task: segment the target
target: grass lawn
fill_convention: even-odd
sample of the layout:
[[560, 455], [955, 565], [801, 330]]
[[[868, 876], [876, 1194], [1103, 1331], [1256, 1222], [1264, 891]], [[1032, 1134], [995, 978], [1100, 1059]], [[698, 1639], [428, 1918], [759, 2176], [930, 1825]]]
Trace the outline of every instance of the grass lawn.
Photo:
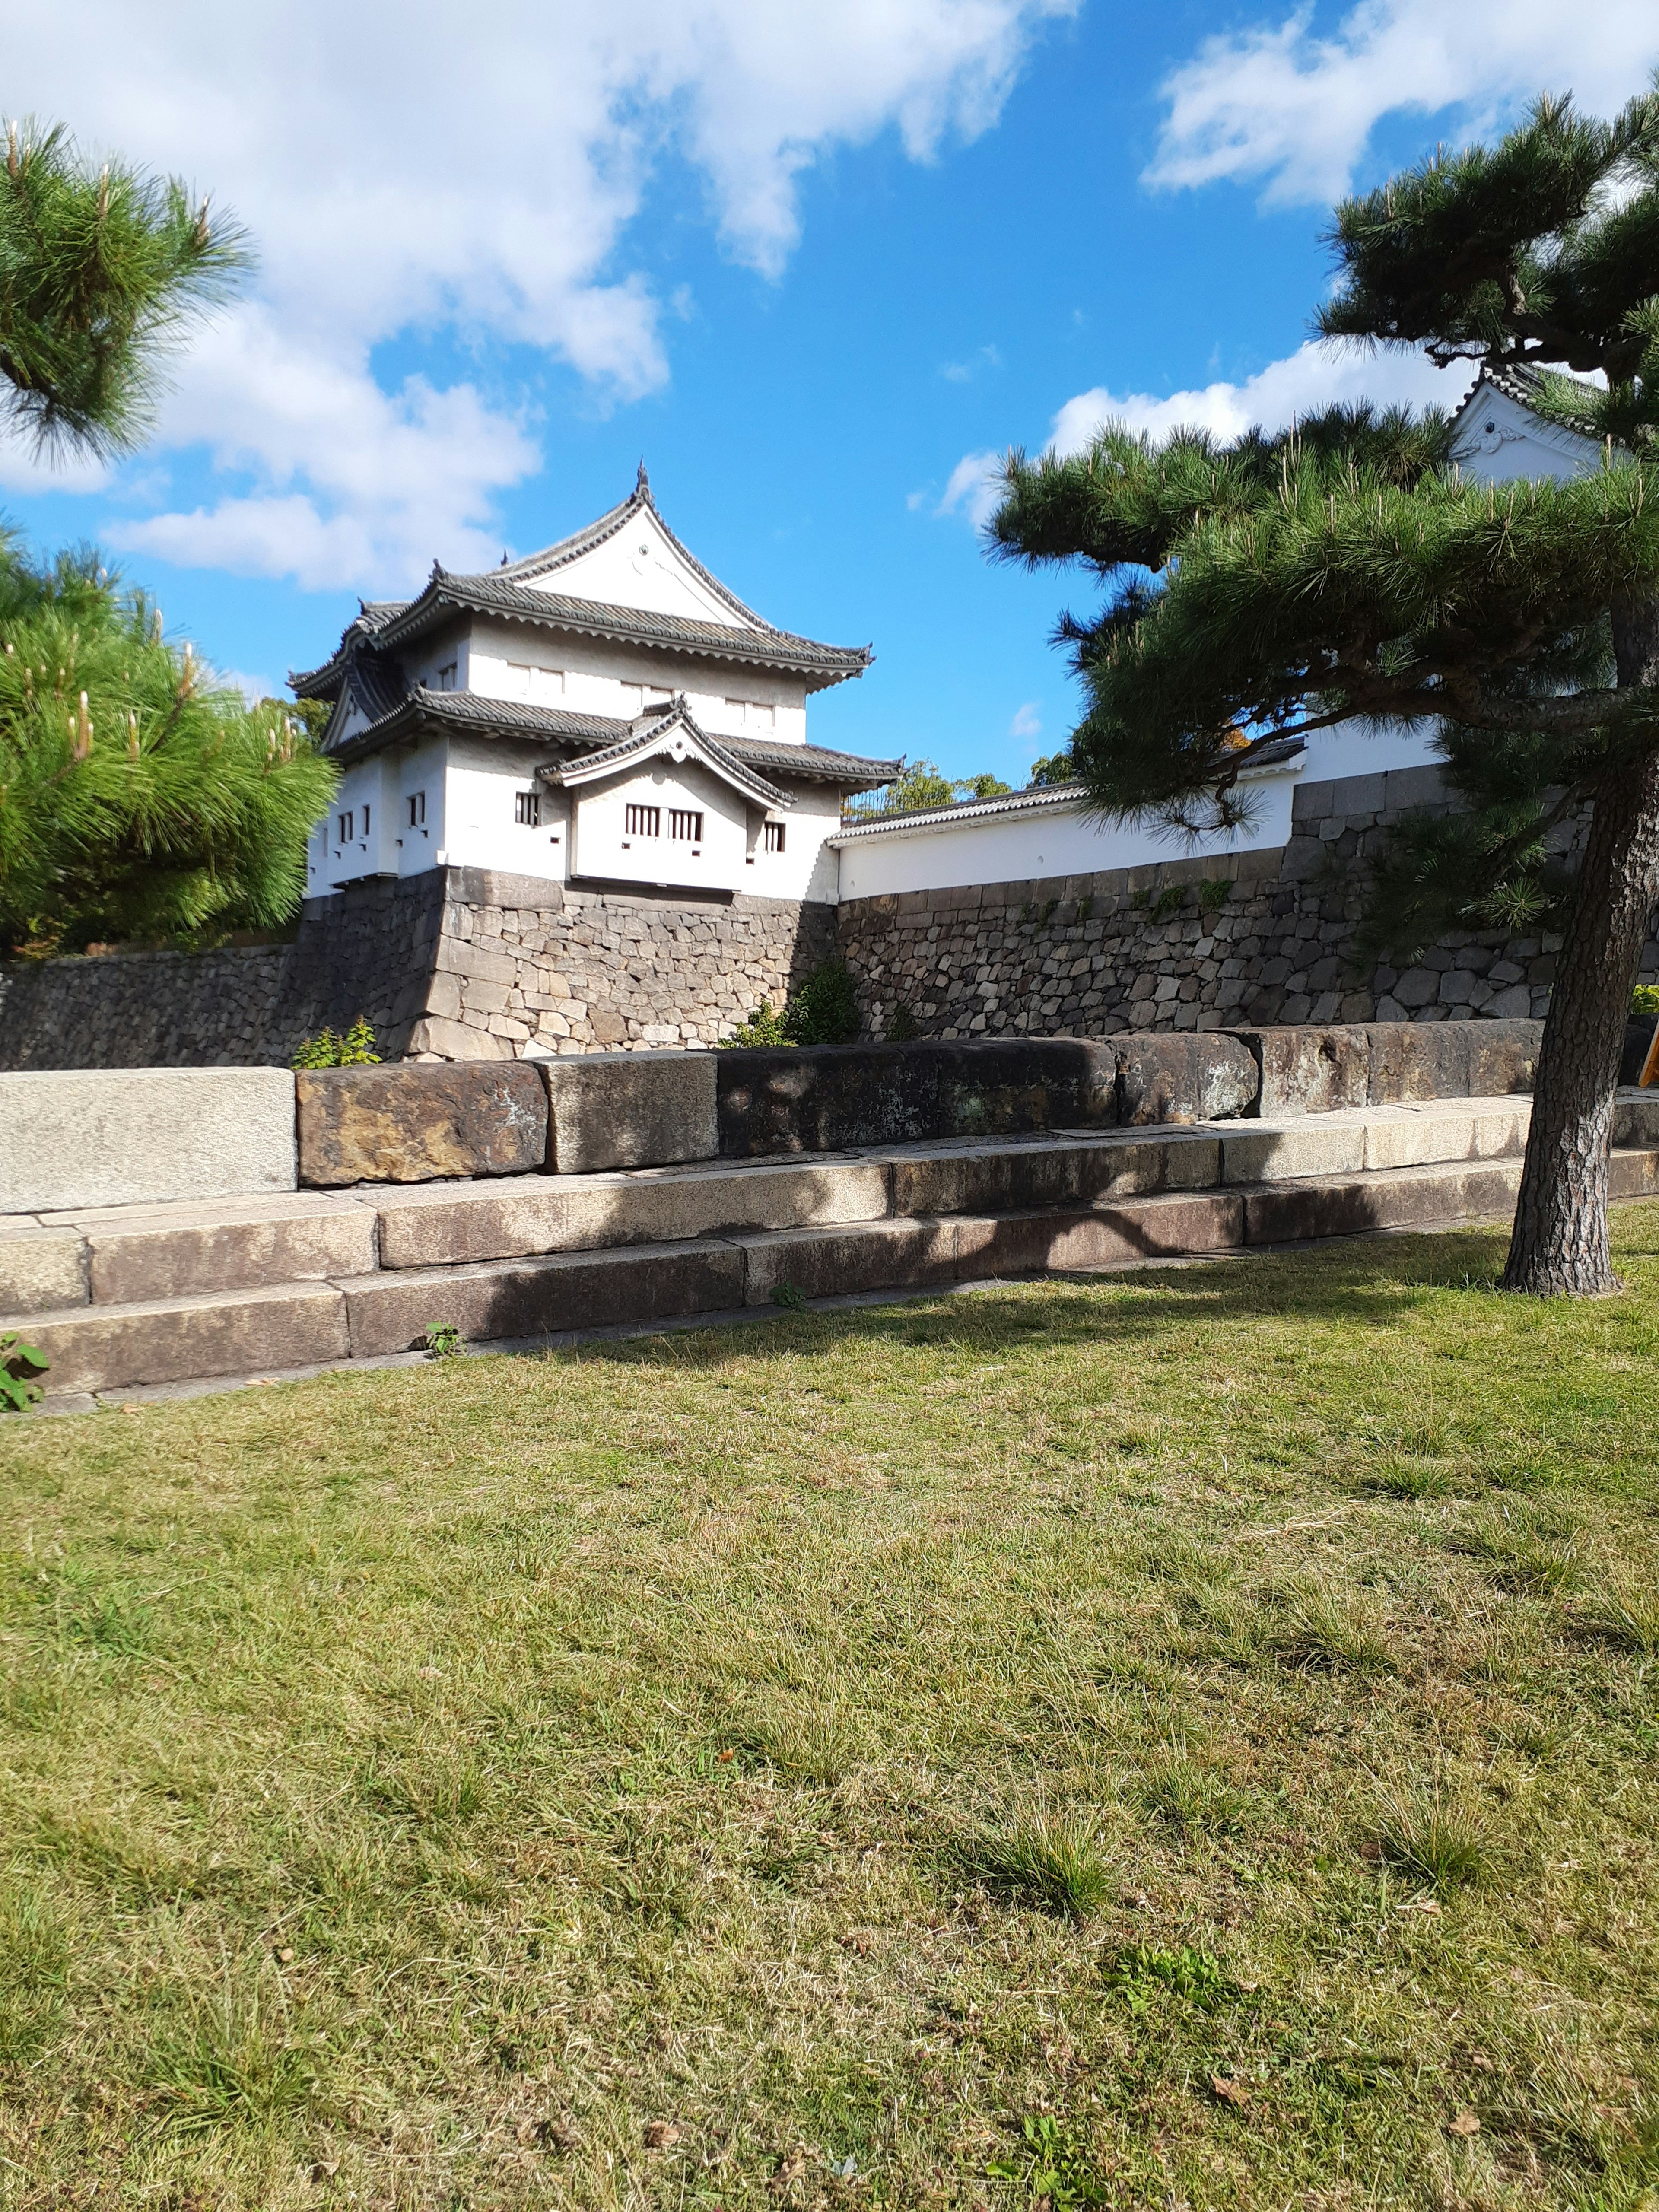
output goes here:
[[1226, 2205], [1653, 2207], [1659, 2179], [1659, 1495], [1655, 1487], [1659, 1206], [1619, 1217], [1625, 1297], [1549, 1308], [1494, 1292], [1501, 1237], [1453, 1234], [770, 1322], [532, 1358], [459, 1361], [0, 1429], [0, 2205], [232, 2207]]

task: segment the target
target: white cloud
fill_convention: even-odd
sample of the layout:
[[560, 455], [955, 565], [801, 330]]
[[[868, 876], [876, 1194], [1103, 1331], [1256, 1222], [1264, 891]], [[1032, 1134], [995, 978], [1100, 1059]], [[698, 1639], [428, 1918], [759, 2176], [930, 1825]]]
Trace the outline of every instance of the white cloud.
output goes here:
[[276, 684], [265, 676], [234, 670], [215, 668], [214, 674], [225, 687], [239, 690], [250, 708], [258, 706], [262, 700], [268, 698], [284, 698], [286, 692], [286, 684]]
[[967, 383], [982, 369], [1000, 368], [1001, 357], [999, 349], [993, 343], [981, 346], [968, 360], [942, 363], [939, 374], [948, 381]]
[[1036, 702], [1026, 702], [1018, 708], [1010, 724], [1008, 734], [1011, 738], [1021, 740], [1034, 740], [1042, 734], [1042, 725], [1038, 714]]
[[1054, 417], [1049, 442], [1062, 455], [1082, 452], [1109, 419], [1161, 437], [1182, 424], [1204, 428], [1221, 438], [1235, 438], [1255, 423], [1273, 432], [1325, 405], [1370, 398], [1380, 406], [1400, 404], [1452, 409], [1460, 402], [1473, 379], [1474, 370], [1462, 364], [1440, 372], [1419, 354], [1376, 354], [1311, 341], [1242, 382], [1219, 381], [1159, 398], [1146, 393], [1115, 394], [1098, 386], [1067, 400]]
[[[1101, 386], [1072, 397], [1053, 416], [1047, 447], [1064, 456], [1084, 452], [1103, 424], [1113, 420], [1158, 438], [1185, 424], [1206, 428], [1221, 439], [1235, 438], [1255, 424], [1273, 432], [1325, 405], [1369, 398], [1380, 406], [1400, 404], [1455, 409], [1473, 381], [1474, 369], [1462, 363], [1441, 373], [1419, 354], [1368, 353], [1342, 345], [1311, 341], [1241, 382], [1218, 381], [1161, 398], [1143, 392], [1115, 393]], [[1000, 498], [1001, 453], [979, 450], [964, 455], [955, 466], [935, 510], [940, 515], [961, 514], [977, 529], [988, 520]]]
[[1311, 5], [1304, 5], [1278, 24], [1212, 36], [1164, 82], [1167, 117], [1146, 181], [1169, 188], [1262, 179], [1268, 203], [1330, 202], [1346, 190], [1375, 125], [1391, 112], [1431, 115], [1454, 109], [1471, 132], [1489, 127], [1498, 112], [1542, 91], [1572, 92], [1586, 110], [1608, 113], [1643, 88], [1659, 48], [1653, 0], [1599, 0], [1596, 7], [1564, 8], [1553, 0], [1361, 0], [1328, 38], [1313, 33]]
[[[659, 302], [645, 275], [627, 266], [629, 228], [665, 155], [682, 155], [704, 179], [709, 219], [736, 259], [775, 276], [796, 240], [801, 176], [826, 152], [894, 128], [917, 161], [992, 125], [1043, 18], [1072, 14], [1081, 0], [834, 0], [805, 9], [767, 0], [611, 0], [605, 9], [509, 0], [474, 22], [432, 0], [292, 0], [284, 9], [227, 10], [215, 0], [176, 0], [162, 29], [113, 0], [86, 0], [81, 8], [23, 10], [8, 26], [8, 82], [20, 106], [70, 120], [82, 143], [191, 174], [247, 222], [262, 256], [258, 296], [183, 356], [161, 437], [173, 449], [203, 441], [246, 481], [200, 510], [127, 523], [122, 542], [317, 583], [406, 582], [412, 562], [477, 560], [497, 493], [540, 465], [533, 434], [514, 410], [466, 385], [386, 394], [374, 380], [371, 349], [404, 331], [453, 332], [470, 349], [524, 343], [558, 356], [611, 398], [627, 400], [659, 387], [668, 374]], [[0, 481], [33, 483], [16, 451], [0, 454]]]
[[982, 527], [994, 511], [1000, 497], [1000, 471], [1004, 456], [997, 452], [980, 451], [964, 455], [953, 470], [935, 510], [940, 516], [962, 512], [975, 529]]

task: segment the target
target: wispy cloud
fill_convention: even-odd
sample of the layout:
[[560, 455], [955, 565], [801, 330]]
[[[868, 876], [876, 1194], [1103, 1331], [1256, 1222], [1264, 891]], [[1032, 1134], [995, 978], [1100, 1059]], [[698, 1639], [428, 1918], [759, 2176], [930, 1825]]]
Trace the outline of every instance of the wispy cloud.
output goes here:
[[1024, 741], [1034, 740], [1042, 734], [1042, 726], [1037, 709], [1037, 702], [1026, 702], [1017, 709], [1011, 722], [1008, 733], [1011, 738]]
[[1004, 456], [995, 452], [983, 451], [965, 454], [954, 467], [934, 510], [939, 515], [963, 514], [975, 529], [982, 528], [994, 512], [1001, 495], [1000, 473]]
[[945, 380], [958, 383], [969, 382], [983, 370], [1001, 368], [1001, 357], [999, 349], [992, 343], [982, 346], [965, 361], [942, 363], [938, 373]]
[[1222, 179], [1261, 183], [1267, 203], [1328, 203], [1346, 190], [1377, 124], [1390, 112], [1455, 113], [1460, 131], [1487, 128], [1498, 112], [1544, 90], [1575, 92], [1582, 106], [1608, 112], [1642, 88], [1659, 48], [1653, 0], [1600, 0], [1594, 9], [1566, 9], [1542, 0], [1362, 0], [1328, 37], [1314, 33], [1312, 5], [1302, 5], [1279, 22], [1212, 36], [1164, 82], [1167, 116], [1145, 181], [1165, 188], [1194, 187]]

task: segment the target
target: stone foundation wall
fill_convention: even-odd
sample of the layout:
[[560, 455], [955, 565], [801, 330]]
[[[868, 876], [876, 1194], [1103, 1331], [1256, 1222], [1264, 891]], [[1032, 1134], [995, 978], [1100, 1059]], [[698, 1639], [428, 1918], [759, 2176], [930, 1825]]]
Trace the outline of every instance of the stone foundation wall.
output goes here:
[[503, 1058], [715, 1041], [765, 998], [777, 1005], [836, 949], [832, 907], [740, 896], [700, 901], [627, 891], [564, 891], [538, 880], [466, 868], [353, 887], [307, 904], [293, 941], [205, 952], [145, 951], [0, 965], [0, 1068], [13, 1070], [288, 1064], [305, 1036], [368, 1017], [384, 1057]]
[[776, 1006], [836, 949], [834, 907], [747, 896], [699, 901], [629, 892], [563, 890], [532, 879], [453, 870], [422, 1013], [409, 1034], [407, 1050], [455, 1058], [714, 1043], [766, 999]]
[[[1211, 860], [1176, 859], [1143, 868], [849, 901], [838, 910], [838, 932], [870, 1032], [954, 1039], [1000, 1035], [1107, 1035], [1127, 1030], [1543, 1017], [1560, 941], [1553, 936], [1449, 935], [1404, 972], [1386, 963], [1356, 973], [1351, 951], [1362, 907], [1365, 861], [1405, 811], [1445, 804], [1439, 770], [1430, 768], [1315, 783], [1296, 792], [1290, 844]], [[1644, 977], [1659, 976], [1659, 947], [1650, 937], [1643, 963]]]

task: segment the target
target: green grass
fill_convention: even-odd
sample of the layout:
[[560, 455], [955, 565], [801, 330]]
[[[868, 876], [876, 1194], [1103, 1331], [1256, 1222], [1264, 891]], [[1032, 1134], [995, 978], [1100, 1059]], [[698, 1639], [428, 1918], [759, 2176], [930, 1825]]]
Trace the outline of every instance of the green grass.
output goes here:
[[1623, 1297], [1543, 1306], [1495, 1292], [1501, 1238], [1451, 1235], [763, 1323], [529, 1359], [462, 1359], [66, 1420], [0, 1420], [0, 2207], [283, 2212], [301, 2207], [897, 2208], [1108, 2205], [1651, 2212], [1659, 2180], [1659, 1629], [1658, 1207], [1618, 1217]]

